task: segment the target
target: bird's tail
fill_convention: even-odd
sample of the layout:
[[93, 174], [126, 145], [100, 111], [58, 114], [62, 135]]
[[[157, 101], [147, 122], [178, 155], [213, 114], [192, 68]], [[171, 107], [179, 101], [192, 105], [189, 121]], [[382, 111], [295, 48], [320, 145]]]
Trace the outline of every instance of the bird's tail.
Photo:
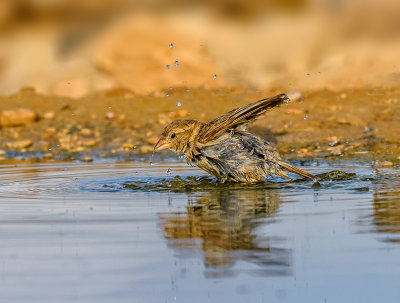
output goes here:
[[318, 177], [303, 170], [289, 164], [282, 161], [279, 161], [279, 165], [284, 169], [290, 172], [295, 173], [302, 176], [313, 179], [318, 179]]

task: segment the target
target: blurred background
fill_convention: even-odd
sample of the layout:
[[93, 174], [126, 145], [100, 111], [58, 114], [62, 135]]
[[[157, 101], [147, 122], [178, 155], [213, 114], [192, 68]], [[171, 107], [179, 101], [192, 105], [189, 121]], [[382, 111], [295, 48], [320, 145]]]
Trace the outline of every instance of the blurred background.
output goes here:
[[147, 94], [171, 87], [193, 87], [218, 88], [223, 86], [253, 88], [257, 90], [270, 90], [276, 88], [310, 90], [354, 88], [365, 86], [392, 86], [400, 84], [400, 1], [394, 0], [214, 0], [200, 1], [184, 0], [1, 0], [0, 8], [0, 94], [12, 94], [24, 87], [34, 87], [37, 92], [77, 98], [96, 91], [117, 88], [126, 88], [138, 94]]

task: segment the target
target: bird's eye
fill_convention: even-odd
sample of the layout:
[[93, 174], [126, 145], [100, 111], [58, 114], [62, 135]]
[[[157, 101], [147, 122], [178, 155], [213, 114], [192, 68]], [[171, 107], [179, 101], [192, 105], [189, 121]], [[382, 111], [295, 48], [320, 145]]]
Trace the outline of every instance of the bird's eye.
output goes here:
[[175, 133], [171, 133], [170, 137], [171, 139], [175, 138], [176, 134]]

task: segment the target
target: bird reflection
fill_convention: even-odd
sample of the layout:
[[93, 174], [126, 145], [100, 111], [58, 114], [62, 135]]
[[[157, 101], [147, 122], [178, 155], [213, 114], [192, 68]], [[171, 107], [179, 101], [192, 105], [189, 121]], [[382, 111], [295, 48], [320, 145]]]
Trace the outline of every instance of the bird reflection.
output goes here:
[[[378, 232], [395, 233], [400, 233], [400, 187], [395, 188], [391, 188], [386, 190], [382, 189], [374, 191], [374, 211], [373, 222], [377, 228]], [[400, 240], [396, 238], [395, 242], [400, 242]]]
[[233, 268], [239, 260], [253, 263], [259, 265], [251, 273], [265, 275], [283, 275], [290, 274], [291, 268], [291, 250], [282, 247], [285, 239], [266, 236], [267, 228], [260, 230], [275, 219], [270, 216], [278, 211], [280, 200], [278, 192], [274, 189], [233, 190], [221, 189], [197, 194], [194, 198], [190, 197], [185, 212], [172, 212], [160, 214], [162, 228], [169, 246], [176, 250], [182, 258], [203, 252], [206, 274], [211, 276], [230, 275], [237, 273]]

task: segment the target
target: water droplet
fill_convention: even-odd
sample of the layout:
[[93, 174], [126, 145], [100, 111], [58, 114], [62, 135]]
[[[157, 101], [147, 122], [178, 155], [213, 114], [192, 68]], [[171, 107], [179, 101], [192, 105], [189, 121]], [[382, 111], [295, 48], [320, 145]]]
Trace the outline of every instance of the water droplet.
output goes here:
[[307, 115], [302, 119], [306, 120], [308, 117], [308, 115]]
[[319, 72], [317, 73], [320, 75], [323, 73]]
[[155, 164], [152, 162], [150, 162], [150, 166], [154, 166]]
[[307, 73], [307, 75], [306, 73], [307, 77], [311, 77], [311, 74]]
[[107, 108], [111, 109], [113, 107], [110, 106]]
[[174, 66], [179, 66], [179, 61], [177, 59], [174, 63]]
[[187, 89], [186, 92], [190, 92], [190, 89]]
[[215, 73], [212, 78], [214, 79], [212, 80], [216, 80], [217, 79], [217, 75]]
[[173, 112], [172, 110], [170, 113], [171, 115], [175, 113]]
[[74, 113], [71, 114], [74, 115]]
[[182, 103], [178, 101], [176, 104], [177, 108], [178, 107], [182, 106]]
[[173, 47], [173, 43], [170, 43], [169, 46], [170, 49], [174, 48]]
[[136, 149], [138, 147], [136, 145], [132, 148]]
[[166, 66], [167, 70], [171, 69], [170, 68], [170, 65], [168, 63]]
[[169, 97], [169, 94], [166, 94], [166, 97]]

